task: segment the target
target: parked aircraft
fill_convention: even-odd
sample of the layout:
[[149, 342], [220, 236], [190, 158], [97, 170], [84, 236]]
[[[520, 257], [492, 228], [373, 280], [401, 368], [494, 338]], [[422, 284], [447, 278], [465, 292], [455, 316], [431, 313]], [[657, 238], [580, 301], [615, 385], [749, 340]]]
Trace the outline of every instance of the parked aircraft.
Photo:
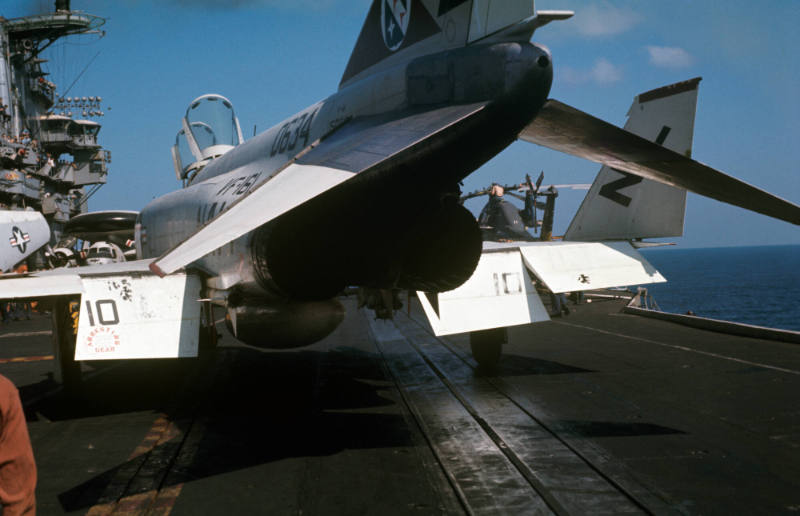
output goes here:
[[82, 254], [86, 264], [93, 265], [106, 263], [121, 262], [132, 259], [136, 259], [136, 251], [134, 247], [135, 225], [139, 212], [129, 211], [101, 211], [81, 214], [70, 219], [64, 228], [64, 234], [73, 239], [79, 239], [84, 244]]
[[[229, 101], [214, 95], [198, 99], [187, 109], [173, 154], [184, 188], [156, 199], [141, 210], [135, 226], [138, 261], [37, 274], [32, 277], [0, 280], [1, 297], [55, 296], [63, 365], [73, 360], [196, 356], [200, 334], [216, 335], [208, 307], [213, 304], [226, 308], [236, 337], [250, 344], [275, 347], [306, 345], [330, 333], [342, 319], [341, 305], [333, 298], [346, 286], [442, 292], [454, 289], [471, 277], [482, 255], [481, 233], [473, 216], [458, 203], [458, 182], [518, 138], [606, 164], [630, 182], [639, 177], [685, 189], [800, 225], [800, 207], [740, 181], [653, 142], [658, 135], [637, 136], [548, 97], [553, 75], [553, 58], [547, 48], [530, 42], [533, 32], [550, 22], [570, 18], [572, 11], [534, 11], [532, 0], [373, 0], [338, 91], [245, 142]], [[81, 298], [76, 339], [66, 336], [69, 300]], [[223, 127], [219, 122], [220, 110], [229, 114]]]
[[50, 229], [42, 214], [34, 211], [23, 211], [1, 210], [0, 215], [0, 252], [0, 273], [8, 271], [47, 244], [50, 239]]
[[87, 251], [86, 262], [89, 265], [94, 265], [124, 262], [125, 260], [124, 254], [120, 247], [112, 243], [104, 241], [100, 241], [92, 244]]

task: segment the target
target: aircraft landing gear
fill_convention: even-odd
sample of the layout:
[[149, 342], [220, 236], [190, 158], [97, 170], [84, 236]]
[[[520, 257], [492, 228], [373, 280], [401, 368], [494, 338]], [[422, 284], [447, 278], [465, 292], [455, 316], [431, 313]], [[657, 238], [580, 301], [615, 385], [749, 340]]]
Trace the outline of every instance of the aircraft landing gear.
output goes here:
[[213, 355], [217, 345], [219, 336], [214, 320], [213, 305], [208, 302], [204, 302], [202, 306], [200, 328], [198, 347], [198, 358], [205, 360]]
[[80, 306], [80, 298], [58, 298], [55, 302], [52, 310], [53, 332], [53, 345], [56, 365], [55, 380], [63, 385], [64, 391], [69, 395], [77, 395], [80, 391], [82, 383], [81, 363], [75, 360], [75, 353], [78, 315]]
[[476, 331], [470, 332], [470, 344], [473, 357], [482, 369], [493, 369], [497, 364], [502, 352], [502, 346], [508, 341], [507, 328], [502, 327], [486, 330]]

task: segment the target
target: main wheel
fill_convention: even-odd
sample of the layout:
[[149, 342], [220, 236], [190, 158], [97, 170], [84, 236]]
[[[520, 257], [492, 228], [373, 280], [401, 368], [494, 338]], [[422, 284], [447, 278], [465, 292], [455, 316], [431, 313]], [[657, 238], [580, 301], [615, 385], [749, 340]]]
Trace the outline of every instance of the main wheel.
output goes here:
[[219, 334], [218, 334], [214, 320], [213, 307], [210, 303], [204, 303], [201, 312], [201, 320], [198, 347], [198, 358], [204, 361], [213, 356], [218, 343]]
[[470, 344], [473, 357], [481, 367], [488, 369], [494, 368], [497, 364], [502, 353], [502, 347], [507, 341], [507, 329], [503, 327], [486, 330], [476, 331], [470, 332]]

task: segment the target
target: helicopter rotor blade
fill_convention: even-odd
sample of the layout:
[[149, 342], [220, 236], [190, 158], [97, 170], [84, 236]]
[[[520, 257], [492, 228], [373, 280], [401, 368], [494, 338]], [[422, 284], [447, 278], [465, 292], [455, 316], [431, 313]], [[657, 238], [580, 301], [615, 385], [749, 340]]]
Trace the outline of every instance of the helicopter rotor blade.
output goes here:
[[543, 181], [544, 177], [544, 172], [542, 171], [538, 177], [536, 181], [536, 191], [538, 192], [539, 189]]

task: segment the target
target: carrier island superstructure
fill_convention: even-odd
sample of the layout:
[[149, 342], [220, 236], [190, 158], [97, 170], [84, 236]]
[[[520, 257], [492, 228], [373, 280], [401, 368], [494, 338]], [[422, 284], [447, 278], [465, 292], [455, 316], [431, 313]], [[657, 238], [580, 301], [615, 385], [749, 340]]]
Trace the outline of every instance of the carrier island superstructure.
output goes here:
[[[104, 115], [101, 96], [76, 96], [50, 80], [43, 52], [59, 39], [77, 35], [95, 34], [103, 36], [99, 29], [106, 21], [102, 18], [70, 9], [70, 0], [56, 0], [54, 12], [10, 19], [4, 18], [0, 7], [0, 170], [0, 210], [18, 210], [33, 209], [43, 213], [51, 228], [51, 245], [55, 246], [62, 237], [64, 224], [73, 216], [86, 211], [88, 198], [106, 182], [111, 154], [97, 143], [101, 125], [96, 120]], [[44, 258], [39, 252], [32, 260], [40, 266]]]

